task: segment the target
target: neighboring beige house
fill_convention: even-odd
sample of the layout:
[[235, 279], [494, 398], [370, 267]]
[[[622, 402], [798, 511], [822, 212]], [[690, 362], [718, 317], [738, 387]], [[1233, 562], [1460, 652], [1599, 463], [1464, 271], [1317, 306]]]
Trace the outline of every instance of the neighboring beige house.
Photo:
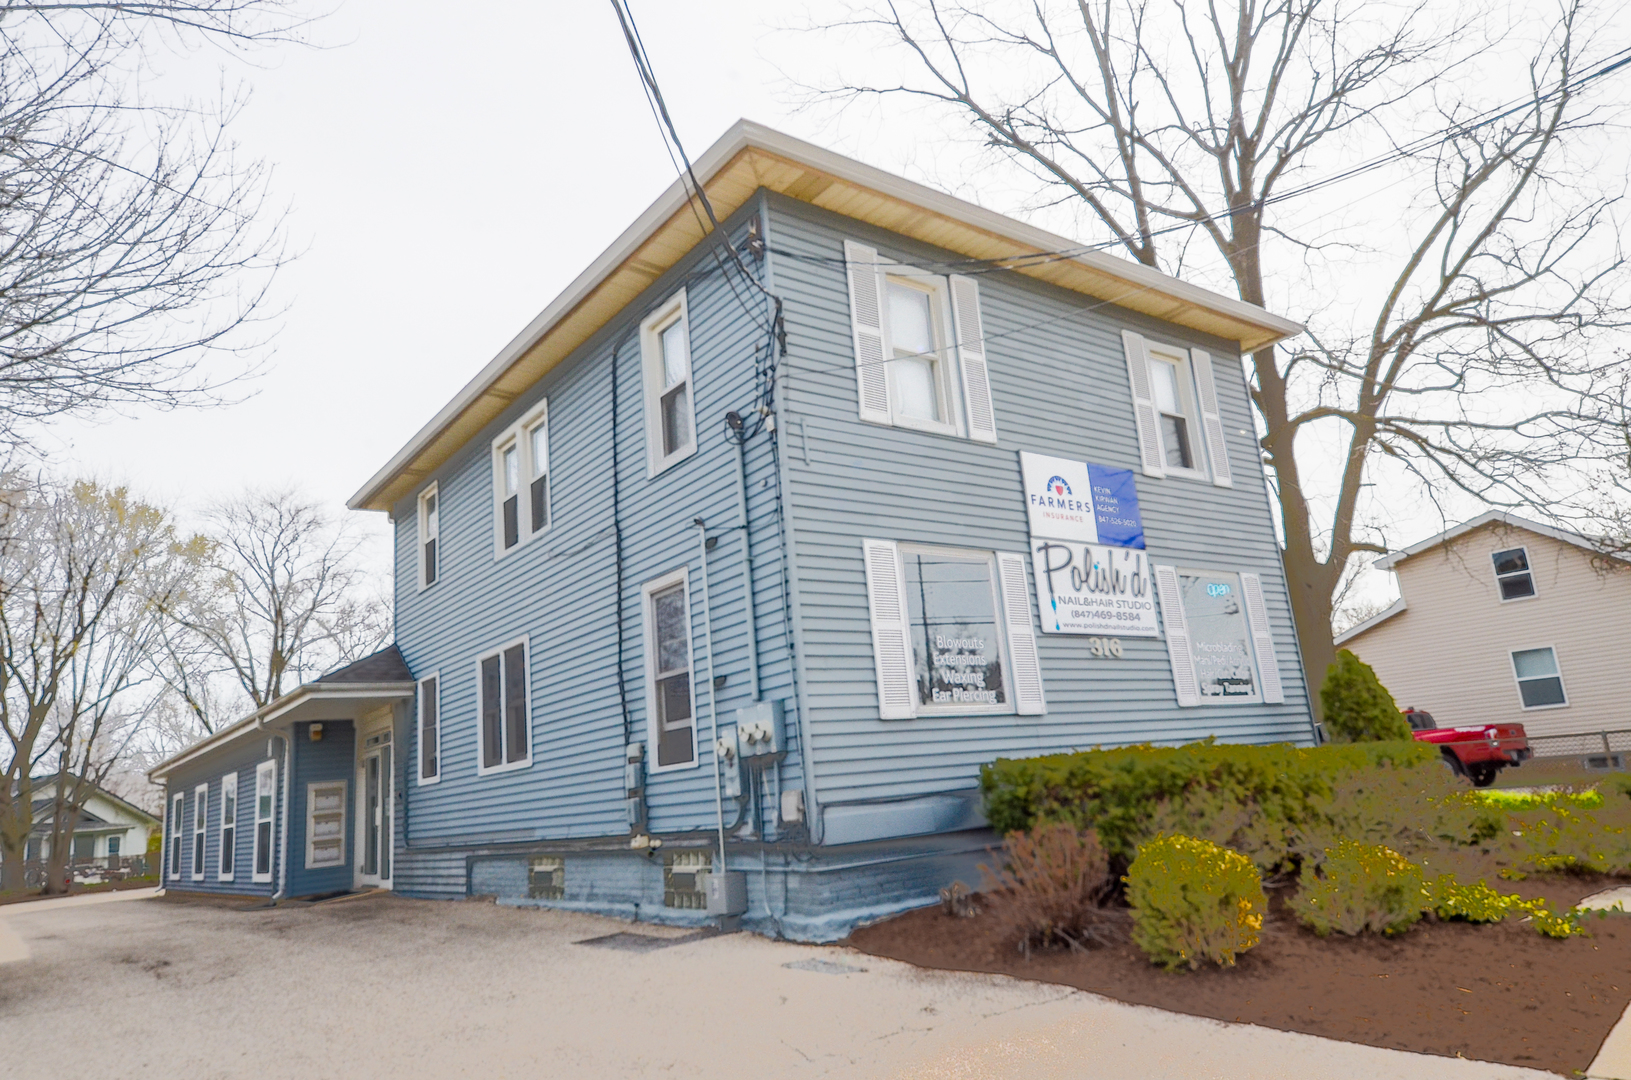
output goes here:
[[[1631, 731], [1631, 563], [1602, 554], [1584, 537], [1493, 510], [1378, 561], [1377, 566], [1395, 572], [1401, 597], [1391, 608], [1339, 635], [1336, 641], [1372, 666], [1400, 706], [1427, 709], [1441, 727], [1493, 722], [1523, 722], [1531, 737]], [[1556, 740], [1554, 753], [1583, 753], [1631, 750], [1631, 734], [1621, 734], [1604, 747], [1602, 740]]]

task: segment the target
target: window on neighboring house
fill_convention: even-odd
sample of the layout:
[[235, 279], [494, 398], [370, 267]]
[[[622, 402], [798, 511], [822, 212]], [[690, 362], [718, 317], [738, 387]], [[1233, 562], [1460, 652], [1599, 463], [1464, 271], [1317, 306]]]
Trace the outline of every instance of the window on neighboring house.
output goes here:
[[122, 838], [117, 835], [110, 835], [107, 840], [107, 856], [110, 860], [119, 858], [121, 854], [122, 844]]
[[485, 773], [523, 767], [531, 763], [530, 745], [526, 638], [478, 659], [478, 672], [480, 724], [479, 729], [479, 772]]
[[252, 868], [252, 880], [256, 882], [268, 882], [272, 881], [274, 819], [276, 788], [276, 761], [266, 761], [257, 766], [255, 788], [255, 829], [253, 841]]
[[238, 796], [237, 773], [229, 773], [221, 779], [222, 804], [220, 830], [220, 844], [218, 860], [218, 879], [225, 882], [233, 881], [235, 875], [236, 829], [236, 815]]
[[1554, 649], [1550, 647], [1511, 652], [1512, 663], [1524, 709], [1548, 708], [1566, 706], [1567, 700], [1561, 675]]
[[694, 385], [690, 330], [685, 290], [681, 290], [641, 323], [641, 339], [648, 453], [648, 475], [654, 476], [695, 452]]
[[77, 862], [88, 861], [95, 858], [96, 837], [94, 835], [80, 834], [72, 838], [71, 852], [73, 861]]
[[439, 675], [434, 673], [419, 681], [418, 688], [419, 731], [419, 781], [422, 784], [439, 780], [440, 750], [439, 699], [438, 691]]
[[208, 790], [208, 785], [204, 784], [197, 787], [194, 794], [193, 841], [191, 876], [193, 881], [202, 881], [205, 876], [205, 864]]
[[173, 797], [170, 814], [170, 819], [167, 824], [170, 844], [170, 863], [169, 872], [171, 880], [178, 880], [182, 877], [183, 847], [183, 821], [185, 798], [184, 794], [177, 794]]
[[1212, 357], [1202, 349], [1185, 349], [1149, 341], [1140, 333], [1122, 331], [1142, 467], [1146, 475], [1160, 477], [1171, 475], [1207, 480], [1216, 486], [1232, 487], [1232, 476]]
[[692, 765], [696, 762], [688, 584], [686, 572], [682, 570], [647, 584], [643, 590], [645, 598], [645, 641], [647, 658], [648, 706], [650, 736], [656, 747], [656, 768]]
[[1519, 547], [1493, 553], [1492, 558], [1500, 595], [1503, 601], [1535, 597], [1535, 589], [1526, 549]]
[[435, 583], [438, 576], [439, 502], [439, 492], [437, 484], [433, 484], [419, 496], [420, 588], [425, 588]]
[[860, 418], [871, 422], [993, 442], [996, 435], [979, 301], [979, 285], [973, 277], [939, 275], [889, 261], [868, 246], [845, 242], [855, 349]]
[[314, 869], [339, 866], [345, 864], [345, 825], [346, 785], [345, 780], [307, 784], [308, 801], [306, 869]]

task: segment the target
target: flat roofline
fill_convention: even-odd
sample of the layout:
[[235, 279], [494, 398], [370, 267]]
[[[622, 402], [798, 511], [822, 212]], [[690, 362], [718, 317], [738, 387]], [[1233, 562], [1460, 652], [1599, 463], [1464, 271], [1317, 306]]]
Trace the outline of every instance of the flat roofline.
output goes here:
[[[750, 121], [740, 120], [695, 161], [695, 172], [720, 218], [727, 217], [763, 188], [977, 259], [1023, 259], [1041, 254], [1070, 253], [1014, 267], [1014, 271], [1240, 344], [1243, 351], [1254, 350], [1302, 332], [1302, 326], [1243, 301], [1198, 287], [1137, 263], [1103, 252], [870, 166]], [[678, 178], [605, 251], [534, 318], [347, 501], [351, 509], [386, 511], [414, 489], [539, 379], [608, 322], [708, 235], [686, 188]]]

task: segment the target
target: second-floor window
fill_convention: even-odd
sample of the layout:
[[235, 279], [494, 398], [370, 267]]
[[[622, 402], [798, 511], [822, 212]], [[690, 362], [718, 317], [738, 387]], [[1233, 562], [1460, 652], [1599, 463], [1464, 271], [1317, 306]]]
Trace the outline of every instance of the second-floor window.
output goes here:
[[1492, 558], [1501, 601], [1530, 598], [1536, 594], [1530, 566], [1525, 548], [1520, 547], [1512, 549], [1494, 552]]
[[865, 421], [995, 443], [996, 434], [977, 281], [972, 277], [939, 275], [882, 258], [875, 249], [846, 240], [845, 255], [851, 305], [860, 418]]
[[540, 402], [516, 424], [494, 438], [493, 450], [495, 555], [502, 556], [548, 529], [550, 522], [547, 400]]
[[680, 290], [641, 323], [641, 345], [648, 456], [648, 476], [654, 476], [693, 454], [696, 449], [694, 385], [690, 328], [685, 290]]
[[419, 514], [420, 588], [425, 588], [435, 583], [438, 573], [439, 502], [437, 485], [432, 484], [419, 497]]
[[1206, 351], [1159, 344], [1133, 331], [1122, 332], [1142, 468], [1146, 476], [1159, 477], [1174, 476], [1206, 481], [1221, 487], [1232, 487], [1231, 471], [1212, 358]]

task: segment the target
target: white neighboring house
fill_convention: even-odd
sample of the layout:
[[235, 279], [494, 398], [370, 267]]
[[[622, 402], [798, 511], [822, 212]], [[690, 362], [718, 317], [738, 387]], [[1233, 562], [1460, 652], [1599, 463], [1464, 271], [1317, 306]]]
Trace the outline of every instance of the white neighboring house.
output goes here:
[[1335, 641], [1371, 665], [1400, 705], [1430, 711], [1440, 727], [1499, 722], [1522, 722], [1531, 737], [1593, 734], [1598, 737], [1536, 744], [1537, 755], [1631, 752], [1631, 706], [1628, 702], [1627, 654], [1631, 652], [1631, 562], [1601, 553], [1586, 537], [1493, 510], [1376, 562], [1396, 575], [1401, 598], [1383, 612], [1339, 635]]
[[[162, 821], [152, 814], [98, 786], [88, 797], [73, 833], [71, 856], [74, 861], [142, 856], [146, 853], [150, 835], [162, 833]], [[26, 861], [49, 859], [51, 844], [51, 825], [56, 788], [55, 776], [33, 780], [33, 826], [26, 848]]]

